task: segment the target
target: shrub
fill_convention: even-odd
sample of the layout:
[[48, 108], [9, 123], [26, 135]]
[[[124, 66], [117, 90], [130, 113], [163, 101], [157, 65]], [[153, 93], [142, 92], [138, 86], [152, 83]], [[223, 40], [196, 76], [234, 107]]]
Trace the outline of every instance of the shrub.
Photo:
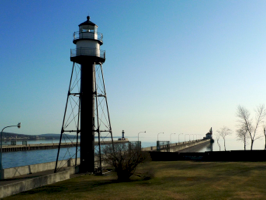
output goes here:
[[103, 160], [105, 163], [110, 165], [114, 167], [118, 177], [119, 182], [120, 181], [127, 181], [134, 173], [136, 169], [137, 165], [147, 160], [148, 154], [148, 152], [143, 152], [142, 153], [140, 144], [137, 142], [127, 142], [129, 143], [124, 143], [114, 144], [114, 146], [110, 145], [105, 145], [102, 151], [103, 153]]

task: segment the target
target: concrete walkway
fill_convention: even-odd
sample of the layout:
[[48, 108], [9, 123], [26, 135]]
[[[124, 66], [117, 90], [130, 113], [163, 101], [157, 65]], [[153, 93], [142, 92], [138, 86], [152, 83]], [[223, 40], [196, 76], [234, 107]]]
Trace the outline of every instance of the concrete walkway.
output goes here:
[[180, 150], [177, 152], [197, 152], [205, 147], [213, 145], [208, 141], [206, 142], [205, 142], [198, 144], [197, 145], [188, 147]]
[[[195, 149], [197, 151], [196, 149], [200, 148], [202, 148], [202, 146], [206, 146], [206, 145], [210, 144], [210, 139], [206, 139], [204, 140], [196, 140], [184, 142], [174, 143], [169, 144], [169, 146], [165, 145], [160, 146], [160, 152], [168, 152], [166, 151], [173, 152], [187, 152], [191, 150], [189, 149]], [[157, 151], [157, 146], [153, 146], [149, 147], [146, 147], [142, 148], [142, 151]]]

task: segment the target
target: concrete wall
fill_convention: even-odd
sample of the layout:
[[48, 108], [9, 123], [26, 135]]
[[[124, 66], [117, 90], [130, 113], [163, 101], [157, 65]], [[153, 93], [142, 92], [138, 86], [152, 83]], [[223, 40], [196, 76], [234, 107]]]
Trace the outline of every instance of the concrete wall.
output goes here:
[[[3, 169], [1, 175], [0, 173], [0, 178], [2, 179], [6, 179], [15, 178], [15, 177], [29, 174], [36, 173], [49, 170], [53, 170], [55, 167], [55, 163], [57, 162], [47, 162], [49, 163], [45, 163], [30, 165], [24, 166], [11, 168]], [[75, 159], [71, 159], [67, 160], [63, 160], [58, 162], [58, 167], [69, 167], [74, 166], [75, 162]], [[77, 162], [78, 166], [80, 164], [80, 160], [78, 157]]]
[[248, 151], [241, 150], [243, 151], [221, 151], [193, 152], [186, 152], [182, 153], [178, 152], [160, 152], [152, 151], [154, 152], [149, 152], [151, 156], [152, 161], [170, 161], [187, 160], [191, 160], [212, 161], [229, 161], [233, 162], [240, 161], [266, 161], [266, 151], [264, 150], [251, 150], [253, 151], [247, 150]]
[[[79, 166], [74, 166], [75, 162], [74, 158], [69, 160], [63, 160], [58, 163], [58, 166], [64, 168], [61, 172], [59, 168], [58, 173], [53, 173], [55, 166], [55, 162], [44, 163], [38, 164], [19, 167], [13, 168], [4, 169], [2, 172], [2, 176], [6, 179], [12, 179], [16, 177], [24, 175], [33, 174], [32, 178], [27, 178], [23, 179], [23, 178], [18, 181], [13, 182], [9, 184], [4, 184], [0, 185], [0, 199], [9, 196], [25, 191], [50, 184], [69, 179], [70, 175], [74, 174], [79, 173]], [[43, 172], [42, 175], [33, 175], [39, 172]], [[81, 160], [78, 158], [77, 163], [79, 165]], [[102, 165], [104, 166], [107, 164], [103, 162]]]
[[43, 186], [61, 181], [66, 180], [70, 178], [71, 173], [75, 172], [75, 167], [71, 167], [67, 170], [56, 173], [52, 173], [45, 175], [29, 179], [25, 179], [21, 181], [8, 184], [0, 186], [0, 198], [3, 198], [9, 196], [25, 191], [35, 188]]

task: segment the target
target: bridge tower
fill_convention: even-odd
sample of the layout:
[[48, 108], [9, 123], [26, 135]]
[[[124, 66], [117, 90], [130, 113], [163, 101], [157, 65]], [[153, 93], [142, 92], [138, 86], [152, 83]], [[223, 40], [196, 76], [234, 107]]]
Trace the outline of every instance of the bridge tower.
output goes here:
[[[105, 51], [100, 49], [100, 48], [103, 43], [103, 35], [97, 31], [98, 26], [90, 21], [90, 17], [88, 16], [86, 21], [80, 24], [79, 25], [79, 31], [73, 33], [73, 42], [76, 46], [76, 48], [70, 50], [70, 59], [73, 63], [72, 71], [70, 81], [63, 121], [60, 138], [55, 169], [55, 173], [60, 167], [60, 162], [62, 167], [70, 164], [63, 164], [58, 160], [72, 160], [69, 158], [75, 157], [75, 165], [78, 165], [77, 158], [80, 153], [80, 172], [95, 172], [96, 168], [101, 170], [101, 141], [108, 140], [113, 145], [112, 131], [108, 106], [104, 78], [102, 65], [105, 61]], [[68, 138], [73, 145], [72, 150], [62, 150], [62, 142], [67, 142]], [[64, 157], [60, 154], [68, 155], [68, 157]], [[94, 144], [98, 141], [98, 147]]]

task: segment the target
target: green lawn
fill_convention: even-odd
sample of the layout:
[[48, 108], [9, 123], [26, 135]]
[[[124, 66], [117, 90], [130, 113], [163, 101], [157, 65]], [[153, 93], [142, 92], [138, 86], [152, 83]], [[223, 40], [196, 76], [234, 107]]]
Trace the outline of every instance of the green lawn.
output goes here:
[[266, 162], [204, 162], [182, 161], [171, 161], [167, 162], [151, 162], [140, 165], [135, 174], [129, 182], [117, 182], [115, 173], [110, 173], [105, 176], [82, 175], [72, 179], [43, 187], [6, 198], [7, 199], [89, 199], [167, 199], [201, 199], [205, 200], [210, 199], [266, 199]]

